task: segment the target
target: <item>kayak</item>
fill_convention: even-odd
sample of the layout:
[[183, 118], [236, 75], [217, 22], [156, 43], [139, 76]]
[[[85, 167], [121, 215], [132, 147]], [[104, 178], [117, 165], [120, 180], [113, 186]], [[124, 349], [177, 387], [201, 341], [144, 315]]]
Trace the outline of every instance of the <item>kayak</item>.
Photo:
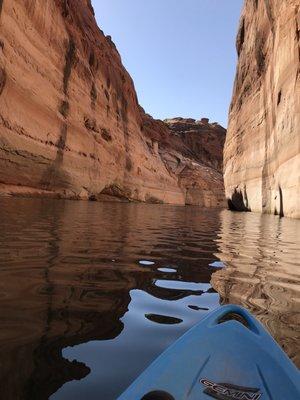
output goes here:
[[195, 400], [208, 399], [231, 400], [300, 400], [300, 372], [271, 336], [253, 316], [243, 308], [235, 305], [226, 305], [215, 310], [173, 344], [161, 355], [150, 366], [117, 400]]

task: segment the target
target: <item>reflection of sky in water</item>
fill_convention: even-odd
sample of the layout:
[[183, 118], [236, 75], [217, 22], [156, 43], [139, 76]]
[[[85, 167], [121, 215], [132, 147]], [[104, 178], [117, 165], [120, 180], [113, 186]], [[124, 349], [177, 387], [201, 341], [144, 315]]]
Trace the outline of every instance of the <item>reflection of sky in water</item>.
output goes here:
[[155, 280], [154, 285], [161, 288], [172, 289], [183, 290], [194, 291], [198, 291], [200, 290], [205, 291], [212, 287], [210, 286], [212, 285], [205, 283], [201, 283], [189, 282], [170, 280]]
[[[86, 398], [96, 399], [98, 387], [98, 399], [101, 394], [103, 399], [109, 398], [113, 392], [117, 395], [127, 387], [122, 382], [130, 380], [142, 372], [152, 360], [156, 358], [164, 349], [178, 338], [191, 326], [198, 322], [208, 312], [200, 309], [196, 312], [188, 307], [192, 304], [196, 307], [205, 307], [211, 310], [218, 306], [218, 294], [213, 293], [196, 296], [191, 295], [176, 301], [161, 300], [139, 289], [130, 291], [131, 301], [127, 312], [122, 319], [124, 330], [116, 339], [105, 341], [94, 341], [73, 347], [69, 347], [63, 350], [63, 356], [71, 361], [75, 359], [86, 364], [91, 369], [91, 373], [81, 381], [66, 383], [51, 399], [59, 400], [67, 398], [79, 399]], [[145, 318], [149, 314], [155, 314], [169, 316], [182, 320], [181, 324], [160, 324]], [[123, 379], [116, 380], [119, 375]]]
[[139, 263], [141, 265], [150, 266], [155, 264], [155, 262], [146, 260], [140, 260]]
[[158, 271], [168, 273], [176, 273], [177, 270], [172, 268], [158, 268]]
[[208, 265], [214, 268], [224, 268], [225, 266], [223, 262], [219, 261], [216, 261]]

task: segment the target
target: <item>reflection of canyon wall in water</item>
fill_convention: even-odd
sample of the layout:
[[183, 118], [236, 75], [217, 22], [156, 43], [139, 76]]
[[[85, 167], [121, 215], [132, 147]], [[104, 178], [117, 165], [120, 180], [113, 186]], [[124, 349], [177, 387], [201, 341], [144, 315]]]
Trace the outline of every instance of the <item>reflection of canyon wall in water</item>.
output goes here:
[[[138, 266], [137, 259], [146, 255], [154, 259], [167, 259], [177, 263], [180, 279], [193, 282], [197, 272], [203, 281], [208, 281], [207, 271], [198, 271], [209, 262], [199, 262], [196, 251], [205, 249], [209, 261], [217, 247], [211, 246], [208, 251], [207, 239], [218, 229], [218, 218], [209, 223], [203, 214], [197, 216], [192, 208], [164, 208], [164, 221], [160, 212], [155, 212], [161, 207], [151, 205], [140, 207], [134, 204], [125, 205], [41, 200], [20, 200], [15, 201], [1, 200], [0, 215], [1, 224], [0, 237], [0, 324], [0, 350], [1, 372], [0, 379], [1, 395], [8, 400], [23, 399], [46, 399], [67, 381], [81, 379], [89, 373], [89, 367], [79, 362], [71, 362], [62, 358], [62, 348], [94, 340], [112, 339], [119, 335], [123, 328], [122, 317], [129, 307], [131, 289], [140, 288], [159, 298], [179, 298], [189, 295], [189, 291], [160, 289], [152, 283], [158, 278], [163, 279], [163, 274], [158, 274], [155, 268]], [[164, 247], [164, 239], [178, 241], [178, 237], [189, 244], [187, 249], [169, 246], [168, 252]], [[199, 236], [200, 246], [189, 238], [202, 223], [205, 237]], [[170, 229], [160, 231], [165, 223]], [[184, 259], [188, 262], [189, 268], [185, 270]]]
[[[84, 263], [84, 253], [80, 264], [71, 258], [76, 241], [87, 247], [97, 234], [102, 236], [106, 232], [92, 230], [82, 238], [75, 225], [72, 209], [65, 209], [62, 204], [59, 208], [45, 208], [41, 203], [41, 207], [28, 209], [20, 235], [28, 235], [28, 248], [18, 248], [18, 239], [15, 243], [16, 250], [8, 253], [6, 277], [1, 270], [1, 308], [0, 312], [1, 330], [0, 338], [1, 368], [1, 394], [7, 399], [45, 399], [67, 381], [84, 377], [90, 369], [81, 363], [70, 362], [62, 358], [61, 351], [63, 347], [95, 339], [110, 339], [115, 337], [122, 331], [123, 325], [120, 319], [127, 309], [130, 300], [129, 289], [137, 285], [132, 275], [123, 279], [122, 272], [117, 280], [115, 276], [116, 271], [108, 267], [102, 267], [100, 272], [92, 264]], [[28, 227], [37, 226], [42, 220], [49, 229], [44, 234], [33, 264], [31, 247], [33, 247], [34, 234], [26, 232]], [[126, 224], [119, 222], [119, 235], [125, 234]], [[70, 230], [64, 231], [67, 224], [74, 224]], [[122, 252], [122, 250], [116, 241], [116, 252]], [[30, 262], [26, 262], [26, 253], [31, 256]], [[19, 263], [23, 258], [24, 264]]]
[[300, 320], [300, 267], [299, 263], [300, 247], [292, 244], [300, 234], [299, 225], [296, 221], [263, 215], [253, 214], [238, 214], [225, 211], [221, 213], [222, 221], [222, 228], [218, 239], [219, 247], [218, 257], [226, 264], [225, 268], [213, 274], [212, 279], [212, 285], [219, 292], [223, 303], [235, 303], [243, 305], [250, 309], [267, 328], [297, 365], [300, 366], [300, 356], [299, 352], [300, 332], [299, 326]]

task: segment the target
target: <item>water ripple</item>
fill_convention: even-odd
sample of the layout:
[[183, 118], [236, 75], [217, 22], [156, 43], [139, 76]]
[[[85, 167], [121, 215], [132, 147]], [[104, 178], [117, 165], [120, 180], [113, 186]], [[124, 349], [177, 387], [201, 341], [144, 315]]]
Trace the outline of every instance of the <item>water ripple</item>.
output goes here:
[[270, 331], [288, 354], [299, 366], [300, 252], [300, 222], [276, 217], [205, 210], [195, 207], [178, 207], [154, 205], [126, 204], [19, 199], [0, 199], [0, 323], [1, 395], [8, 399], [83, 399], [114, 399], [166, 347], [220, 303], [232, 302], [244, 305], [253, 312]]

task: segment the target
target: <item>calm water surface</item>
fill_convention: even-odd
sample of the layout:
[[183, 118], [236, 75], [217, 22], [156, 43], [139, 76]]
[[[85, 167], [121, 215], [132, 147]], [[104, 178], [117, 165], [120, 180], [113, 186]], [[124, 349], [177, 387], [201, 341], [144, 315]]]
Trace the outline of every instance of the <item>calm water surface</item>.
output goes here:
[[173, 341], [221, 303], [231, 302], [244, 305], [259, 318], [298, 366], [300, 361], [300, 221], [264, 215], [232, 213], [228, 211], [204, 211], [200, 208], [153, 205], [81, 202], [21, 199], [0, 199], [0, 399], [12, 400], [115, 399], [142, 370]]

